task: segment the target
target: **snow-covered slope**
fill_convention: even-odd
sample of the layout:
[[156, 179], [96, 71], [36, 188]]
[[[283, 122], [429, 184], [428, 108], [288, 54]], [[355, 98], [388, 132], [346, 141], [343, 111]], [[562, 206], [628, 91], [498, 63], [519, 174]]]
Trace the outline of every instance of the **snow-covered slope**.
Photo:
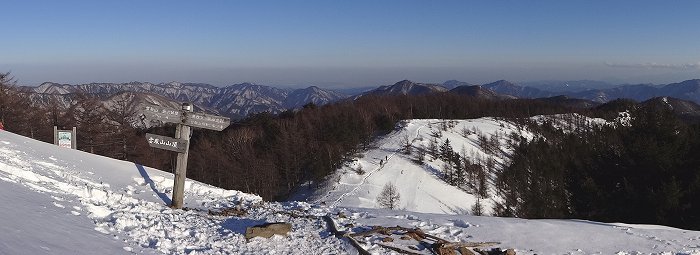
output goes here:
[[[428, 150], [431, 142], [439, 146], [449, 139], [453, 151], [463, 154], [473, 162], [491, 160], [497, 165], [503, 164], [508, 150], [504, 145], [503, 152], [491, 153], [484, 150], [478, 143], [479, 135], [490, 137], [496, 135], [500, 144], [506, 145], [507, 135], [514, 133], [529, 139], [533, 135], [507, 121], [490, 118], [468, 120], [409, 120], [400, 128], [378, 141], [378, 146], [365, 152], [353, 162], [342, 167], [327, 183], [327, 187], [319, 190], [309, 200], [339, 206], [379, 208], [376, 199], [386, 183], [392, 183], [399, 189], [400, 199], [399, 207], [409, 211], [428, 213], [469, 214], [476, 201], [476, 195], [448, 184], [441, 177], [444, 173], [444, 160], [432, 159], [430, 155], [425, 156], [424, 164], [415, 162], [418, 150]], [[402, 152], [406, 140], [410, 141], [413, 152], [410, 156]], [[493, 201], [483, 200], [484, 208], [488, 214]], [[467, 130], [468, 135], [464, 136]]]
[[[185, 205], [189, 210], [172, 210], [168, 206], [172, 184], [172, 174], [135, 164], [62, 148], [0, 130], [0, 254], [315, 254], [358, 254], [346, 239], [331, 234], [320, 216], [329, 216], [341, 231], [360, 232], [374, 226], [419, 228], [426, 233], [453, 242], [499, 242], [498, 247], [513, 248], [519, 254], [700, 254], [700, 232], [656, 226], [613, 224], [574, 220], [530, 220], [462, 215], [431, 214], [394, 210], [326, 206], [301, 202], [272, 203], [262, 202], [258, 196], [213, 187], [191, 180], [186, 181]], [[388, 245], [421, 254], [432, 254], [428, 247], [411, 240], [382, 241], [375, 235], [358, 237], [361, 247], [373, 254], [398, 254], [381, 246]], [[246, 241], [243, 235], [246, 227], [268, 222], [291, 222], [292, 230], [288, 236], [277, 236], [267, 239], [257, 237]], [[406, 123], [406, 131], [419, 137], [439, 120], [421, 120]], [[391, 153], [392, 145], [388, 142], [376, 150], [386, 149], [388, 154], [373, 154], [377, 157], [390, 156], [387, 168], [376, 171], [370, 177], [388, 170], [393, 160], [399, 164], [400, 155]], [[501, 131], [500, 123], [492, 119], [478, 119], [456, 124], [481, 126]], [[207, 210], [218, 211], [226, 208], [240, 208], [248, 213], [240, 216], [218, 216], [209, 214]], [[453, 190], [430, 190], [419, 182], [415, 186], [426, 188], [425, 194], [444, 196]], [[423, 183], [438, 182], [427, 176], [418, 176]], [[346, 203], [359, 192], [344, 197], [338, 204]], [[372, 171], [370, 158], [365, 162], [368, 173]], [[444, 137], [455, 135], [445, 131]]]
[[[266, 204], [255, 207], [261, 200], [258, 196], [221, 189], [190, 180], [186, 182], [185, 206], [191, 210], [173, 210], [168, 207], [173, 182], [171, 174], [128, 162], [111, 159], [79, 151], [61, 148], [0, 130], [0, 209], [3, 213], [0, 219], [0, 254], [96, 254], [147, 253], [190, 253], [195, 251], [204, 253], [257, 254], [283, 253], [306, 254], [313, 250], [325, 254], [342, 253], [344, 243], [335, 238], [321, 238], [320, 233], [326, 229], [324, 224], [310, 224], [305, 220], [293, 219], [275, 212], [296, 210], [297, 204]], [[290, 238], [254, 239], [246, 241], [242, 234], [247, 226], [267, 222], [285, 221], [293, 223], [294, 228]], [[208, 215], [207, 210], [217, 210], [236, 206], [249, 208], [247, 217], [225, 217]]]
[[[339, 206], [370, 208], [380, 208], [377, 199], [385, 184], [392, 183], [397, 187], [400, 198], [398, 207], [410, 211], [428, 213], [463, 214], [471, 214], [472, 208], [477, 201], [476, 176], [462, 175], [462, 182], [448, 184], [449, 175], [455, 173], [455, 169], [447, 165], [444, 159], [426, 155], [419, 160], [419, 151], [427, 152], [432, 147], [440, 147], [449, 140], [451, 150], [465, 161], [481, 166], [486, 176], [486, 196], [482, 195], [480, 201], [483, 215], [490, 215], [494, 203], [500, 199], [494, 188], [495, 172], [507, 165], [513, 146], [517, 144], [512, 138], [531, 140], [535, 135], [521, 125], [517, 125], [512, 121], [487, 117], [477, 119], [459, 120], [417, 119], [405, 121], [393, 132], [381, 138], [375, 147], [360, 154], [351, 162], [342, 167], [319, 189], [307, 200]], [[560, 114], [548, 116], [534, 116], [530, 120], [541, 125], [546, 122], [557, 128], [567, 132], [587, 126], [609, 124], [603, 119], [591, 118], [577, 114]], [[406, 143], [410, 144], [410, 154], [405, 153]]]

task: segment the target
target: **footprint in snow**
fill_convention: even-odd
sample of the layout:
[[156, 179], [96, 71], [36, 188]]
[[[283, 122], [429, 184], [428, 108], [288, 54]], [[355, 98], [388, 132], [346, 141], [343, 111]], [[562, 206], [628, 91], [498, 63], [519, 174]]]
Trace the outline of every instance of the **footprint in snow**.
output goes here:
[[76, 211], [71, 211], [71, 214], [75, 215], [76, 216], [82, 215], [78, 212]]

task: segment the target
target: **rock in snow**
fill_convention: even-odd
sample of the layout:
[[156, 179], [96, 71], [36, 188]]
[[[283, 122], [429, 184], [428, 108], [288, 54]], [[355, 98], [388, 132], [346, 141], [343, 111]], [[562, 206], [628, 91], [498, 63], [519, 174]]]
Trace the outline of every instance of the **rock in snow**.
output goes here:
[[288, 223], [279, 222], [275, 223], [267, 223], [246, 228], [245, 236], [247, 240], [256, 237], [260, 237], [269, 238], [275, 235], [287, 236], [287, 235], [291, 230], [292, 225]]

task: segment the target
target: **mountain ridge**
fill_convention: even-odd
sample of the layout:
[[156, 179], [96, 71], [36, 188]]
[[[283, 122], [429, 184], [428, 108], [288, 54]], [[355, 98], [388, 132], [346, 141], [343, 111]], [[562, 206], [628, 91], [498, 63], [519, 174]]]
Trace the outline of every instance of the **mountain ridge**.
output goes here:
[[[180, 102], [191, 102], [199, 108], [236, 119], [243, 118], [251, 114], [262, 112], [278, 113], [291, 109], [297, 109], [309, 103], [320, 105], [332, 103], [349, 97], [337, 91], [312, 86], [296, 89], [285, 89], [246, 82], [219, 87], [203, 83], [184, 83], [176, 82], [156, 83], [132, 81], [125, 83], [89, 83], [76, 85], [45, 82], [36, 87], [18, 87], [22, 91], [30, 94], [34, 103], [47, 106], [50, 101], [59, 102], [59, 106], [67, 107], [76, 100], [74, 94], [90, 94], [103, 100], [122, 92], [153, 94], [162, 97], [159, 104], [174, 105]], [[549, 91], [504, 80], [478, 85], [456, 80], [448, 80], [441, 84], [416, 82], [409, 80], [402, 80], [391, 85], [383, 85], [348, 98], [354, 99], [368, 95], [382, 96], [399, 95], [417, 95], [450, 92], [485, 99], [502, 99], [527, 98], [566, 104], [577, 108], [588, 107], [622, 98], [644, 101], [656, 97], [670, 97], [700, 103], [700, 79], [692, 79], [666, 85], [628, 84], [607, 88], [612, 85], [607, 83], [585, 80], [570, 82], [574, 84], [593, 84], [595, 88], [584, 90], [577, 88], [564, 89], [554, 81], [547, 83], [560, 91]], [[163, 98], [172, 102], [163, 102]]]
[[[130, 92], [156, 95], [170, 100], [174, 103], [185, 102], [190, 102], [202, 109], [210, 109], [214, 112], [237, 119], [242, 118], [250, 114], [261, 112], [279, 113], [288, 109], [296, 109], [308, 103], [321, 105], [337, 101], [348, 97], [337, 92], [312, 86], [305, 88], [293, 90], [287, 90], [274, 87], [249, 83], [242, 83], [219, 87], [202, 83], [187, 83], [173, 82], [161, 83], [139, 82], [135, 81], [126, 83], [91, 83], [74, 85], [49, 82], [45, 82], [36, 87], [19, 87], [22, 92], [29, 94], [33, 102], [40, 105], [47, 106], [48, 98], [53, 98], [57, 101], [62, 102], [61, 106], [68, 107], [75, 94], [83, 94], [92, 95], [102, 99], [124, 92]], [[169, 105], [172, 103], [163, 103]]]

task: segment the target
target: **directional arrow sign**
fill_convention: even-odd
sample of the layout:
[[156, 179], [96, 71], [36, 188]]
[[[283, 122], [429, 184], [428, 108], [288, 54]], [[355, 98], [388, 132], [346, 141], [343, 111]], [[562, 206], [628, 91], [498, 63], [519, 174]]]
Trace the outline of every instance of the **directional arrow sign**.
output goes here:
[[149, 144], [149, 146], [157, 148], [162, 149], [173, 151], [180, 153], [184, 153], [188, 147], [188, 141], [183, 139], [177, 139], [169, 137], [146, 133], [146, 137]]
[[201, 113], [185, 112], [184, 124], [189, 126], [202, 128], [214, 130], [221, 131], [230, 125], [230, 119], [225, 117], [207, 114]]
[[152, 120], [158, 120], [163, 122], [176, 123], [176, 124], [181, 122], [181, 118], [182, 114], [180, 110], [163, 107], [159, 106], [151, 105], [147, 105], [143, 107], [144, 115], [148, 118]]

